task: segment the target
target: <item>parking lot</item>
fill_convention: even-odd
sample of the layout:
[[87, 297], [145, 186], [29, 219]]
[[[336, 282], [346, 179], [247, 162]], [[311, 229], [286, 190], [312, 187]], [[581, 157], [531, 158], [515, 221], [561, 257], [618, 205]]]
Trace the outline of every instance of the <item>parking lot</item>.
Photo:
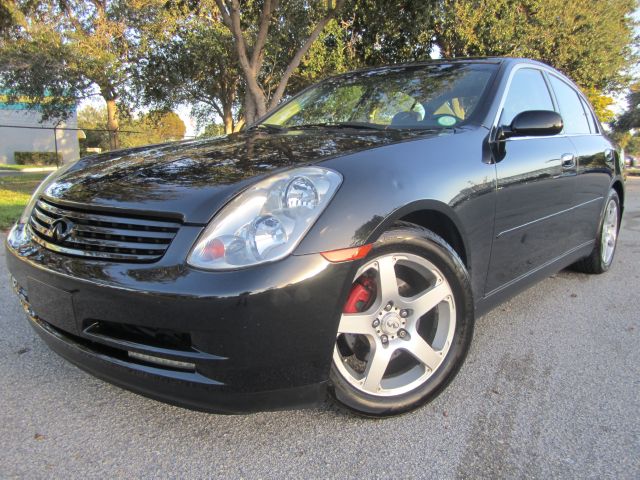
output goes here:
[[241, 416], [220, 416], [189, 411], [159, 403], [109, 385], [77, 369], [52, 353], [29, 327], [18, 302], [9, 288], [3, 248], [0, 254], [0, 464], [0, 478], [164, 478], [435, 478], [504, 477], [640, 478], [640, 186], [640, 177], [628, 180], [626, 210], [613, 269], [601, 277], [564, 271], [537, 285], [478, 320], [474, 340], [467, 362], [454, 382], [438, 399], [416, 412], [397, 418], [374, 421], [353, 417], [329, 407]]

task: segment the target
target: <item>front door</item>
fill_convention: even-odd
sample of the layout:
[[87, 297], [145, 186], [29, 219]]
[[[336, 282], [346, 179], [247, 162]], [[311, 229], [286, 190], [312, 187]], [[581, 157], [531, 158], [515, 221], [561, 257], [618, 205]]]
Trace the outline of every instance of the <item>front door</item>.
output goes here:
[[[494, 237], [485, 293], [490, 294], [510, 284], [559, 257], [571, 248], [572, 210], [576, 175], [575, 150], [569, 138], [561, 134], [547, 137], [516, 137], [505, 140], [502, 153], [496, 165], [497, 185]], [[513, 75], [498, 124], [507, 126], [518, 113], [529, 110], [556, 110], [542, 72], [534, 68], [521, 68]]]

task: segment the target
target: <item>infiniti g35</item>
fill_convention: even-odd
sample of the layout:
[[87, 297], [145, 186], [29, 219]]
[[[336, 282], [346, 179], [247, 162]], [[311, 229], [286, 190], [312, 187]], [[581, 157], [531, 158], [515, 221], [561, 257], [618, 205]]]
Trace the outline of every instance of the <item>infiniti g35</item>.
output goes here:
[[42, 183], [6, 240], [7, 260], [13, 283], [34, 328], [54, 351], [96, 376], [149, 397], [192, 408], [227, 413], [283, 408], [318, 403], [329, 394], [338, 404], [363, 415], [384, 416], [405, 412], [431, 400], [452, 380], [461, 367], [473, 336], [474, 319], [533, 283], [569, 265], [588, 273], [605, 273], [612, 264], [624, 202], [623, 167], [617, 147], [607, 138], [587, 99], [569, 79], [549, 66], [526, 59], [491, 58], [438, 61], [357, 71], [334, 77], [308, 88], [242, 132], [224, 137], [151, 146], [86, 157], [57, 171]]

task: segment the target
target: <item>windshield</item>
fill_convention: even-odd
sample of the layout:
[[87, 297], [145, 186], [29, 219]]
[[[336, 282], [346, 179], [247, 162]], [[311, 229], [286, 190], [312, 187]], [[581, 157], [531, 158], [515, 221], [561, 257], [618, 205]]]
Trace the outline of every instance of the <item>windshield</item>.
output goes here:
[[355, 128], [419, 128], [429, 129], [454, 127], [468, 120], [478, 105], [497, 66], [492, 64], [453, 63], [404, 67], [352, 73], [325, 81], [305, 91], [285, 104], [260, 123], [265, 126], [270, 125], [288, 128], [322, 126], [351, 126]]

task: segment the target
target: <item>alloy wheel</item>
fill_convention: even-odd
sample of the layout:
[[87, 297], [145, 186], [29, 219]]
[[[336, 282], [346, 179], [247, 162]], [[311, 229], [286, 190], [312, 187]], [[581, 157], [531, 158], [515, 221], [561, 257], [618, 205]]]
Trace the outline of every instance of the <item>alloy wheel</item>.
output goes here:
[[334, 352], [334, 363], [342, 377], [353, 387], [364, 393], [377, 396], [395, 396], [414, 390], [423, 384], [437, 371], [450, 349], [456, 326], [456, 312], [454, 296], [450, 284], [440, 270], [429, 261], [417, 255], [405, 253], [385, 255], [374, 259], [362, 266], [357, 272], [354, 285], [368, 279], [373, 286], [372, 297], [357, 313], [343, 313], [340, 320], [336, 345]]
[[618, 219], [619, 219], [617, 202], [613, 199], [610, 199], [605, 210], [605, 217], [603, 221], [601, 239], [601, 250], [602, 260], [605, 265], [607, 265], [611, 262], [615, 249], [618, 231]]

